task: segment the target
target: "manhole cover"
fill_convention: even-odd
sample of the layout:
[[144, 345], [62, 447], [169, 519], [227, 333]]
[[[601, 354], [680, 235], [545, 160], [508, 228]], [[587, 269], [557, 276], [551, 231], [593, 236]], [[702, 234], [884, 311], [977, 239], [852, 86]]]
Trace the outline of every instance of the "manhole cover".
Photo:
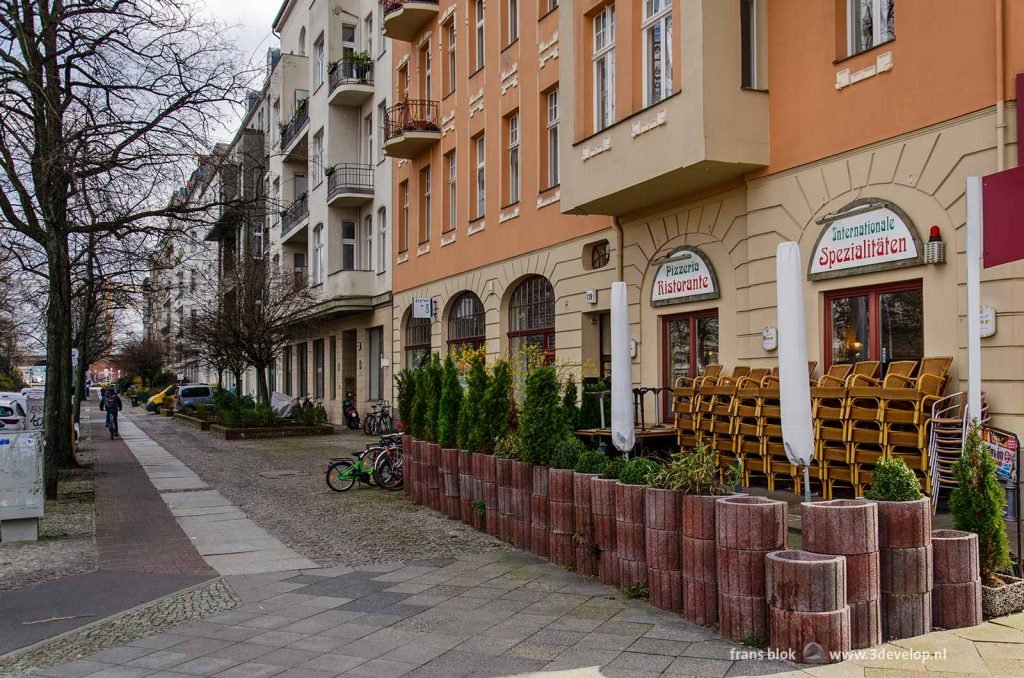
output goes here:
[[259, 472], [259, 475], [268, 479], [276, 479], [284, 477], [301, 475], [298, 470], [277, 470], [275, 471], [271, 471]]

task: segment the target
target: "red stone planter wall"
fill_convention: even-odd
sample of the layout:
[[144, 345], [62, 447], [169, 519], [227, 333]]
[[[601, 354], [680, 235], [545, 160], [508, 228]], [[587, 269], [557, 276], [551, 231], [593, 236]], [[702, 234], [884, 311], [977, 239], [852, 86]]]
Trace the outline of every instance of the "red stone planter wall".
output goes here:
[[851, 618], [851, 647], [856, 650], [881, 644], [881, 602], [878, 543], [878, 504], [867, 500], [857, 499], [806, 503], [802, 504], [802, 545], [804, 550], [819, 554], [842, 555], [846, 557], [847, 600]]
[[[471, 456], [472, 480], [472, 495], [474, 503], [484, 500], [484, 466], [486, 455], [479, 453], [473, 453]], [[481, 530], [485, 530], [485, 519], [481, 517], [477, 506], [473, 506], [471, 513], [471, 525], [476, 529]]]
[[574, 520], [575, 524], [575, 566], [577, 573], [586, 576], [596, 576], [598, 572], [598, 549], [595, 541], [593, 512], [591, 494], [591, 483], [593, 478], [599, 478], [597, 474], [587, 474], [573, 473], [573, 492], [575, 512]]
[[474, 510], [472, 503], [474, 498], [473, 493], [472, 456], [470, 452], [466, 450], [459, 450], [458, 454], [459, 468], [460, 504], [462, 522], [468, 525], [472, 525], [472, 513]]
[[684, 495], [681, 502], [682, 512], [682, 531], [680, 541], [683, 596], [683, 614], [689, 621], [706, 626], [712, 626], [718, 622], [718, 599], [717, 570], [715, 550], [715, 504], [719, 496]]
[[512, 524], [511, 531], [512, 542], [515, 547], [520, 549], [529, 550], [531, 546], [531, 525], [532, 479], [532, 464], [513, 459], [511, 466], [512, 502]]
[[913, 502], [878, 502], [881, 588], [882, 596], [882, 630], [885, 640], [911, 637], [929, 633], [932, 620], [932, 596], [931, 499], [923, 498]]
[[982, 598], [977, 534], [954, 530], [934, 530], [932, 534], [934, 573], [934, 586], [932, 592], [932, 622], [934, 626], [948, 629], [972, 626], [982, 623]]
[[411, 439], [409, 445], [406, 457], [404, 461], [405, 467], [405, 472], [404, 485], [409, 489], [409, 498], [413, 503], [418, 504], [422, 503], [422, 492], [421, 487], [422, 481], [420, 473], [421, 440]]
[[601, 583], [612, 586], [619, 586], [619, 561], [617, 552], [616, 489], [618, 480], [595, 477], [591, 479], [591, 491], [592, 513], [594, 525], [594, 540], [597, 551], [597, 576]]
[[722, 634], [735, 640], [768, 637], [767, 607], [765, 591], [765, 560], [768, 552], [785, 548], [786, 525], [786, 503], [761, 497], [732, 496], [718, 499], [716, 503], [716, 551], [719, 594], [719, 621]]
[[850, 610], [846, 603], [846, 569], [845, 557], [816, 554], [800, 550], [771, 552], [766, 559], [766, 590], [770, 612], [770, 644], [772, 649], [780, 652], [794, 652], [796, 662], [829, 663], [840, 660], [831, 658], [830, 653], [849, 651], [851, 639]]
[[427, 443], [426, 471], [427, 481], [428, 500], [427, 505], [432, 509], [439, 512], [442, 511], [443, 496], [442, 477], [440, 466], [441, 461], [440, 446], [435, 443]]
[[511, 543], [512, 539], [512, 460], [507, 458], [496, 458], [496, 471], [498, 506], [498, 535], [501, 540]]
[[666, 610], [679, 611], [683, 609], [682, 565], [680, 547], [680, 531], [683, 493], [677, 491], [651, 488], [645, 490], [645, 544], [648, 573], [649, 600], [652, 605]]
[[492, 455], [484, 455], [482, 461], [483, 482], [482, 486], [485, 505], [485, 527], [488, 534], [498, 537], [500, 530], [500, 516], [498, 506], [497, 473], [497, 459]]
[[531, 531], [530, 550], [538, 556], [548, 558], [549, 549], [549, 532], [550, 528], [549, 515], [549, 468], [535, 464], [532, 468], [531, 522]]
[[446, 448], [441, 451], [442, 480], [444, 497], [444, 512], [450, 519], [461, 520], [461, 507], [459, 481], [458, 449]]
[[412, 458], [412, 439], [411, 435], [406, 434], [401, 437], [404, 476], [403, 481], [403, 494], [407, 499], [411, 499], [413, 481], [410, 474]]
[[575, 547], [573, 541], [575, 530], [575, 516], [573, 471], [569, 469], [549, 469], [549, 520], [550, 524], [549, 543], [549, 558], [552, 563], [564, 567], [575, 567]]
[[644, 497], [646, 486], [617, 483], [615, 487], [616, 531], [616, 547], [619, 559], [619, 586], [625, 588], [647, 581], [648, 577], [644, 534], [645, 506]]

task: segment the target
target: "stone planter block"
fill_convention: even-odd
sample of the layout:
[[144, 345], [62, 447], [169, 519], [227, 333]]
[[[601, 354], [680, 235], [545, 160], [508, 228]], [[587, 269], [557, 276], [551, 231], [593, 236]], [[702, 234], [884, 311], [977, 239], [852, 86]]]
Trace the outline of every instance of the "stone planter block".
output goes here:
[[681, 503], [683, 495], [678, 491], [647, 487], [644, 494], [645, 524], [648, 529], [652, 529], [679, 533], [680, 528], [682, 508]]
[[718, 607], [720, 634], [737, 641], [742, 641], [749, 638], [768, 639], [767, 614], [766, 602], [764, 597], [735, 595], [724, 593], [720, 589]]
[[767, 552], [763, 551], [744, 550], [724, 548], [719, 547], [716, 554], [719, 590], [722, 594], [765, 597], [766, 559]]
[[683, 588], [683, 615], [687, 620], [703, 626], [711, 626], [718, 623], [718, 592], [717, 585], [712, 581], [701, 581], [689, 579], [684, 576], [682, 580]]
[[518, 549], [530, 549], [531, 535], [532, 466], [525, 462], [514, 460], [511, 465], [512, 491], [512, 542]]
[[430, 508], [436, 511], [441, 511], [442, 495], [440, 465], [440, 450], [439, 446], [433, 443], [426, 443], [424, 447], [426, 448], [425, 461], [426, 466], [427, 490], [426, 504]]
[[620, 580], [620, 561], [614, 549], [606, 551], [601, 551], [598, 553], [597, 570], [597, 578], [600, 583], [610, 586], [619, 586]]
[[848, 602], [851, 615], [851, 649], [859, 649], [873, 647], [881, 644], [881, 599], [856, 602]]
[[615, 513], [617, 521], [633, 523], [643, 525], [645, 518], [644, 494], [647, 486], [635, 485], [625, 485], [618, 482], [615, 486]]
[[[483, 468], [486, 455], [474, 452], [471, 456], [472, 478], [472, 495], [474, 502], [484, 500], [484, 470]], [[471, 511], [472, 521], [472, 526], [479, 530], [485, 530], [485, 519], [480, 517], [478, 509], [474, 506]]]
[[591, 481], [591, 497], [593, 514], [616, 517], [615, 496], [615, 487], [619, 482], [614, 479], [603, 479], [598, 476], [594, 476]]
[[532, 468], [533, 480], [531, 502], [531, 535], [530, 550], [538, 556], [548, 558], [550, 524], [549, 519], [549, 468], [535, 464]]
[[[933, 530], [932, 535], [934, 585], [960, 583], [973, 583], [980, 578], [978, 539], [976, 534], [957, 530]], [[933, 599], [933, 608], [938, 606]]]
[[853, 555], [873, 552], [879, 549], [878, 506], [875, 502], [861, 499], [850, 500], [843, 499], [830, 501], [802, 503], [802, 546], [804, 550], [819, 553], [839, 555]]
[[411, 435], [406, 434], [401, 437], [401, 443], [405, 476], [403, 480], [403, 485], [402, 492], [405, 497], [411, 499], [412, 489], [412, 481], [409, 472], [411, 468], [412, 452], [412, 439]]
[[930, 632], [932, 619], [931, 592], [921, 593], [900, 594], [882, 593], [882, 631], [884, 640], [898, 639], [919, 636]]
[[790, 651], [794, 653], [794, 661], [802, 663], [826, 664], [841, 661], [841, 656], [833, 658], [832, 653], [848, 652], [851, 648], [851, 628], [850, 611], [847, 606], [838, 610], [825, 612], [804, 612], [771, 608], [770, 613], [770, 644], [772, 649], [779, 652]]
[[715, 528], [716, 501], [721, 497], [704, 495], [684, 495], [682, 499], [682, 536], [695, 539], [714, 540], [716, 535]]
[[459, 475], [460, 497], [462, 521], [468, 525], [472, 525], [472, 502], [475, 497], [473, 495], [472, 456], [467, 450], [459, 450], [458, 458], [459, 460]]
[[598, 572], [597, 560], [599, 551], [595, 539], [591, 494], [591, 480], [599, 476], [595, 474], [587, 474], [573, 473], [574, 514], [575, 534], [575, 565], [577, 573], [584, 576], [595, 576]]
[[619, 583], [619, 559], [617, 551], [617, 526], [615, 504], [615, 490], [618, 480], [595, 477], [591, 479], [592, 516], [594, 523], [594, 539], [597, 551], [597, 573], [599, 582], [616, 587]]
[[919, 500], [908, 502], [892, 502], [882, 501], [876, 502], [878, 506], [879, 544], [880, 548], [915, 548], [931, 544], [931, 521], [932, 511], [931, 500], [926, 497]]
[[[845, 557], [819, 554], [798, 550], [770, 552], [765, 559], [766, 585], [768, 604], [771, 608], [797, 612], [833, 612], [846, 609], [847, 626], [849, 625], [849, 613], [846, 604], [846, 584]], [[850, 635], [847, 630], [847, 642]]]
[[982, 588], [980, 578], [974, 581], [963, 583], [936, 583], [931, 593], [932, 597], [932, 620], [933, 628], [953, 629], [974, 626], [983, 622], [982, 595]]
[[549, 550], [549, 558], [554, 564], [564, 567], [575, 567], [576, 552], [572, 537], [575, 533], [575, 509], [573, 491], [573, 471], [568, 469], [549, 469], [549, 519], [550, 523]]
[[860, 602], [870, 600], [879, 600], [881, 592], [880, 555], [877, 551], [872, 553], [851, 555], [846, 555], [847, 603]]
[[[644, 535], [644, 486], [630, 485], [624, 485], [619, 483], [615, 485], [616, 527], [616, 547], [620, 560], [645, 563], [642, 568], [646, 571], [646, 553]], [[620, 566], [620, 573], [625, 574]], [[646, 579], [646, 572], [641, 576]], [[628, 585], [623, 581], [622, 586]]]
[[483, 482], [483, 499], [485, 503], [485, 527], [488, 534], [497, 537], [500, 531], [500, 517], [498, 503], [497, 472], [497, 458], [492, 455], [484, 455], [482, 460]]
[[403, 485], [409, 489], [409, 500], [416, 504], [420, 503], [420, 492], [419, 487], [420, 483], [419, 470], [419, 449], [420, 445], [418, 440], [412, 439], [407, 450], [408, 456], [403, 460], [406, 468]]
[[620, 559], [646, 562], [645, 531], [642, 524], [617, 521], [616, 526], [616, 549]]
[[786, 520], [787, 503], [766, 498], [740, 495], [720, 498], [716, 501], [716, 543], [721, 547], [734, 549], [770, 551], [784, 548], [787, 525]]
[[697, 539], [683, 536], [681, 540], [682, 564], [682, 571], [684, 578], [705, 582], [717, 585], [717, 564], [715, 540]]
[[505, 458], [496, 458], [496, 475], [498, 492], [499, 536], [501, 540], [511, 543], [513, 524], [512, 497], [513, 491], [511, 474], [512, 460]]
[[459, 467], [458, 450], [447, 448], [442, 450], [442, 468], [444, 473], [443, 482], [445, 501], [445, 513], [452, 519], [461, 520], [461, 503], [458, 471]]
[[570, 469], [559, 469], [551, 468], [548, 472], [548, 495], [550, 501], [566, 503], [572, 503], [574, 499], [573, 488], [573, 471]]
[[649, 566], [647, 579], [648, 583], [650, 604], [661, 609], [680, 612], [683, 608], [683, 592], [682, 579], [679, 570], [666, 570], [655, 568]]
[[932, 575], [933, 569], [933, 547], [929, 545], [924, 547], [894, 549], [882, 548], [879, 553], [880, 557], [881, 587], [882, 593], [910, 594], [915, 593], [925, 593], [931, 590], [933, 585]]
[[1003, 616], [1024, 610], [1024, 579], [1014, 577], [1006, 575], [999, 575], [1007, 584], [998, 588], [982, 585], [982, 602], [984, 617], [989, 618]]
[[622, 588], [630, 587], [647, 581], [648, 577], [648, 570], [646, 561], [638, 561], [619, 558], [618, 569], [619, 586]]
[[680, 550], [679, 543], [679, 533], [675, 531], [653, 529], [647, 526], [644, 536], [646, 561], [651, 568], [681, 572]]

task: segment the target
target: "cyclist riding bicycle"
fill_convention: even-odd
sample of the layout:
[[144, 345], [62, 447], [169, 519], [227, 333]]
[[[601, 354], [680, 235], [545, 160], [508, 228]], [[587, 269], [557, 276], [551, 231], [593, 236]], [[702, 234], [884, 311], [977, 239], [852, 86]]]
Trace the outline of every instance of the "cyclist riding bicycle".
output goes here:
[[100, 409], [106, 412], [106, 426], [110, 431], [111, 438], [118, 437], [118, 412], [123, 409], [123, 404], [116, 390], [112, 388], [100, 399]]

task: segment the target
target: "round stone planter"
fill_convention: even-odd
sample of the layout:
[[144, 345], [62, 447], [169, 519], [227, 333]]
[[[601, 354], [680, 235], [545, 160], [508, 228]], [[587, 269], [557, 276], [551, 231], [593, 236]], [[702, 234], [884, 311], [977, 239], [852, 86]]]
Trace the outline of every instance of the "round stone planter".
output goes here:
[[573, 472], [573, 485], [575, 540], [574, 546], [575, 554], [575, 567], [578, 574], [585, 576], [596, 576], [598, 572], [598, 550], [595, 540], [591, 490], [592, 479], [600, 477], [595, 474], [582, 474]]
[[531, 532], [530, 549], [536, 556], [548, 558], [550, 524], [549, 515], [549, 468], [541, 465], [533, 465], [532, 470], [533, 477], [531, 501]]
[[424, 458], [424, 463], [426, 467], [427, 493], [425, 504], [430, 508], [436, 511], [441, 511], [442, 495], [440, 464], [440, 449], [439, 445], [432, 443], [427, 443], [423, 446], [427, 449]]
[[983, 597], [980, 577], [973, 582], [959, 583], [936, 583], [931, 593], [932, 617], [933, 628], [951, 629], [975, 626], [983, 622]]
[[527, 550], [531, 547], [531, 512], [532, 490], [532, 465], [518, 460], [513, 460], [511, 465], [512, 503], [512, 524], [511, 529], [512, 543], [517, 548]]
[[915, 548], [931, 545], [931, 526], [932, 508], [930, 499], [925, 497], [919, 500], [902, 502], [876, 501], [878, 508], [878, 525], [879, 545], [880, 549]]
[[450, 519], [461, 520], [461, 510], [458, 465], [458, 450], [453, 448], [442, 448], [441, 453], [442, 481], [444, 497], [444, 512]]
[[493, 536], [499, 536], [500, 517], [498, 506], [497, 465], [497, 458], [492, 455], [484, 455], [482, 462], [483, 482], [483, 498], [485, 505], [485, 528], [487, 533]]
[[830, 612], [846, 608], [846, 587], [845, 556], [818, 554], [800, 550], [770, 552], [766, 558], [766, 584], [768, 603], [773, 608], [798, 612]]
[[411, 499], [413, 482], [410, 476], [412, 453], [412, 435], [404, 434], [401, 439], [404, 473], [403, 486], [402, 490], [404, 498]]
[[501, 540], [512, 543], [512, 460], [507, 458], [496, 458], [496, 469], [499, 527], [498, 535]]
[[682, 515], [682, 493], [677, 491], [647, 487], [644, 494], [645, 508], [645, 549], [648, 571], [649, 603], [662, 609], [678, 611], [683, 609], [683, 595], [680, 547], [680, 527]]
[[898, 639], [922, 635], [931, 631], [932, 613], [931, 591], [932, 587], [931, 499], [923, 498], [915, 501], [898, 502], [878, 501], [879, 532], [882, 633], [885, 640]]
[[594, 477], [591, 481], [591, 491], [592, 513], [594, 525], [594, 540], [597, 551], [597, 575], [600, 582], [614, 587], [619, 584], [618, 567], [616, 505], [615, 500], [617, 480]]
[[644, 498], [646, 486], [617, 483], [615, 487], [616, 531], [616, 545], [619, 561], [619, 586], [623, 588], [634, 586], [648, 580], [644, 528], [645, 509]]
[[850, 623], [850, 611], [847, 606], [842, 609], [828, 612], [801, 612], [776, 609], [770, 609], [771, 649], [778, 651], [791, 650], [793, 660], [800, 663], [817, 664], [826, 664], [841, 661], [841, 655], [835, 656], [831, 653], [849, 652], [851, 648]]
[[484, 501], [484, 465], [487, 455], [479, 453], [473, 453], [471, 456], [472, 480], [472, 488], [473, 504], [471, 512], [471, 525], [476, 529], [481, 530], [485, 530], [485, 517], [480, 515], [479, 502]]
[[716, 545], [721, 548], [766, 551], [777, 550], [784, 547], [786, 532], [786, 503], [761, 497], [735, 495], [716, 499]]
[[880, 549], [880, 571], [881, 575], [880, 588], [883, 593], [911, 594], [931, 592], [933, 585], [933, 546], [928, 546], [900, 549]]
[[978, 539], [976, 534], [957, 530], [932, 530], [933, 565], [932, 616], [932, 626], [947, 629], [974, 626], [983, 622], [982, 593], [979, 562]]
[[681, 571], [683, 590], [683, 614], [685, 618], [700, 625], [711, 626], [718, 622], [718, 600], [717, 567], [715, 540], [715, 519], [717, 495], [684, 495], [681, 502], [682, 510], [682, 534], [680, 539]]
[[569, 469], [549, 469], [549, 520], [550, 524], [549, 541], [549, 558], [551, 562], [562, 567], [574, 568], [576, 558], [573, 537], [575, 533], [575, 513], [573, 471]]
[[475, 510], [471, 504], [475, 498], [473, 494], [472, 454], [466, 450], [459, 450], [458, 454], [459, 468], [460, 504], [462, 522], [468, 525], [473, 525], [473, 519], [472, 514]]

